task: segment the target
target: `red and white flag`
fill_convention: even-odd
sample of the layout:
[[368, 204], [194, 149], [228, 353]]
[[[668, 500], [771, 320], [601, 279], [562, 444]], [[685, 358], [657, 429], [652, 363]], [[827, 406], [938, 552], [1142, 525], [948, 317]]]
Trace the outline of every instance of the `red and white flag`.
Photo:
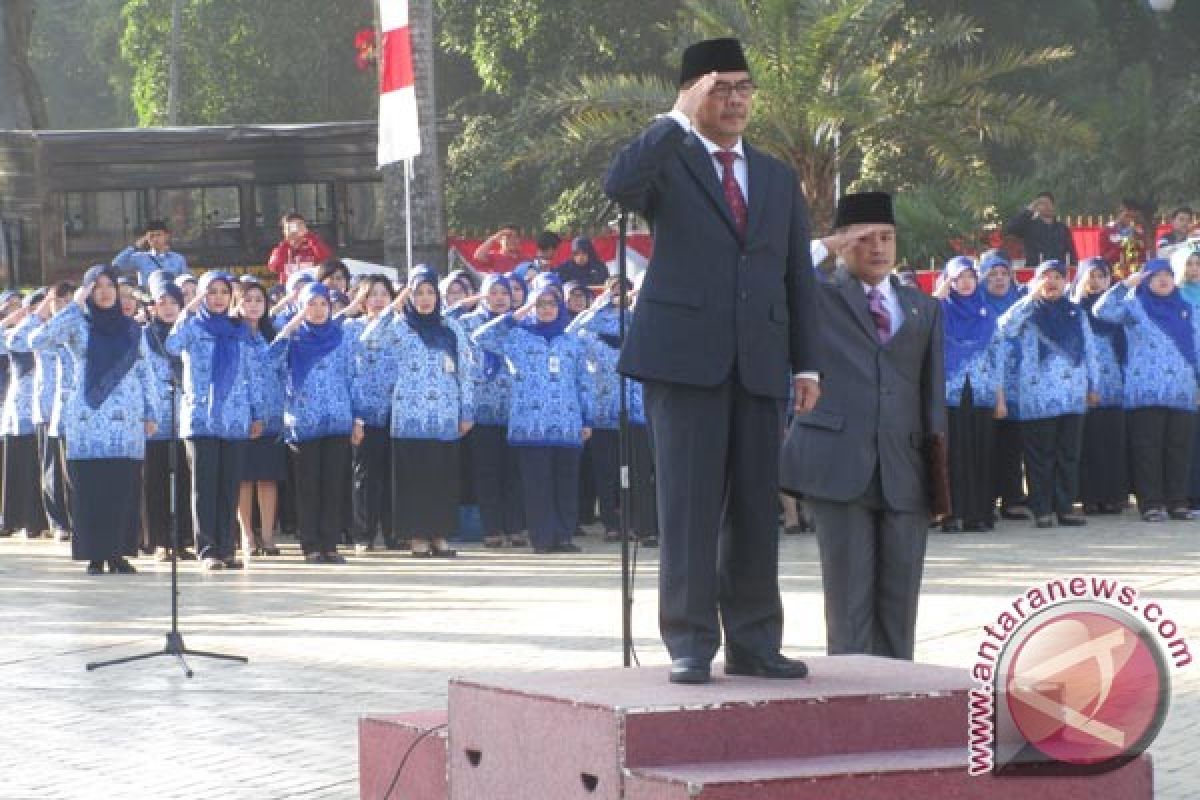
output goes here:
[[378, 160], [380, 166], [413, 158], [420, 153], [420, 141], [417, 105], [415, 94], [408, 0], [380, 0], [381, 42]]

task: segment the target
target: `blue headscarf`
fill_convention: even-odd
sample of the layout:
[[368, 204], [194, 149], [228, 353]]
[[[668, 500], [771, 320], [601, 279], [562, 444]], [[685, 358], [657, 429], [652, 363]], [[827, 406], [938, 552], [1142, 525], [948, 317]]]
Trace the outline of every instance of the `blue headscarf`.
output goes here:
[[[1004, 313], [1024, 295], [1024, 291], [1017, 283], [1010, 261], [1004, 252], [999, 249], [992, 249], [983, 253], [980, 260], [979, 272], [984, 301], [997, 318]], [[991, 270], [998, 267], [1004, 267], [1009, 273], [1010, 279], [1008, 291], [1002, 296], [994, 295], [987, 291], [986, 280]]]
[[1085, 310], [1093, 334], [1110, 341], [1119, 363], [1123, 365], [1127, 363], [1127, 340], [1123, 325], [1101, 319], [1094, 314], [1094, 307], [1104, 293], [1087, 294], [1087, 284], [1090, 274], [1095, 271], [1100, 271], [1111, 277], [1111, 267], [1103, 258], [1093, 257], [1081, 261], [1071, 291], [1071, 299]]
[[553, 321], [544, 323], [538, 320], [536, 310], [527, 318], [523, 322], [523, 326], [531, 332], [541, 336], [548, 342], [564, 333], [571, 320], [563, 296], [561, 283], [557, 276], [549, 274], [538, 275], [531, 288], [530, 293], [534, 301], [546, 294], [551, 294], [556, 300], [558, 308], [557, 316]]
[[298, 314], [303, 315], [308, 303], [319, 297], [330, 303], [330, 316], [324, 323], [316, 324], [305, 321], [301, 323], [288, 344], [288, 360], [290, 385], [293, 391], [300, 389], [317, 361], [332, 352], [342, 343], [343, 331], [341, 323], [333, 319], [331, 292], [324, 284], [309, 282], [298, 295]]
[[[482, 280], [481, 291], [483, 308], [489, 320], [494, 319], [500, 315], [490, 310], [487, 304], [487, 298], [492, 288], [499, 286], [503, 288], [509, 296], [511, 307], [512, 295], [511, 280], [504, 275], [494, 274], [489, 274]], [[485, 379], [490, 380], [503, 368], [504, 362], [502, 357], [484, 348], [483, 353], [484, 362], [483, 371]]]
[[[150, 347], [156, 354], [169, 361], [177, 386], [182, 379], [182, 360], [180, 356], [169, 353], [165, 348], [165, 342], [173, 326], [156, 317], [146, 325]], [[181, 288], [173, 282], [167, 281], [151, 282], [151, 296], [156, 303], [164, 296], [169, 296], [174, 299], [182, 310], [184, 303], [184, 296]]]
[[1165, 259], [1152, 259], [1146, 263], [1143, 269], [1145, 277], [1135, 291], [1140, 303], [1150, 319], [1175, 345], [1188, 364], [1197, 367], [1197, 359], [1194, 330], [1191, 315], [1195, 309], [1184, 299], [1176, 287], [1167, 296], [1159, 296], [1149, 289], [1149, 281], [1154, 275], [1163, 272], [1174, 275], [1171, 263]]
[[1190, 282], [1186, 280], [1187, 263], [1194, 256], [1200, 255], [1200, 247], [1193, 245], [1185, 247], [1180, 247], [1172, 254], [1170, 259], [1175, 276], [1176, 285], [1185, 300], [1194, 306], [1200, 306], [1200, 282]]
[[945, 265], [945, 278], [952, 288], [942, 303], [944, 314], [944, 335], [945, 371], [947, 375], [954, 375], [969, 361], [989, 346], [995, 333], [997, 316], [984, 300], [985, 290], [977, 283], [975, 290], [969, 295], [963, 295], [953, 288], [953, 282], [966, 271], [975, 271], [975, 263], [967, 256], [958, 256]]
[[90, 293], [101, 276], [107, 277], [115, 290], [118, 284], [117, 275], [111, 266], [102, 264], [91, 267], [85, 274], [82, 283], [89, 293], [85, 315], [90, 326], [85, 357], [84, 398], [90, 407], [98, 410], [134, 366], [139, 356], [141, 332], [135, 321], [122, 313], [119, 296], [110, 307], [103, 309], [96, 305]]
[[[214, 416], [219, 415], [225, 399], [231, 391], [237, 374], [241, 351], [241, 343], [251, 340], [249, 328], [230, 316], [228, 310], [218, 313], [211, 311], [204, 300], [199, 307], [198, 317], [200, 327], [214, 339], [211, 370], [212, 383], [209, 399], [209, 411]], [[198, 280], [197, 293], [203, 298], [213, 282], [224, 281], [230, 289], [232, 302], [233, 277], [228, 273], [221, 271], [209, 271]]]
[[442, 298], [438, 285], [438, 275], [432, 268], [419, 264], [409, 273], [407, 285], [413, 294], [421, 284], [427, 283], [433, 288], [436, 298], [434, 309], [428, 315], [418, 312], [411, 294], [404, 304], [403, 313], [408, 324], [417, 334], [426, 347], [443, 351], [457, 361], [457, 341], [453, 331], [444, 324], [441, 312]]
[[[1032, 320], [1040, 333], [1039, 342], [1039, 359], [1046, 359], [1051, 344], [1061, 350], [1074, 365], [1082, 364], [1084, 356], [1083, 312], [1068, 297], [1065, 292], [1055, 300], [1034, 299]], [[1035, 281], [1049, 271], [1056, 271], [1065, 279], [1067, 275], [1066, 267], [1059, 260], [1049, 260], [1040, 264], [1035, 273]]]

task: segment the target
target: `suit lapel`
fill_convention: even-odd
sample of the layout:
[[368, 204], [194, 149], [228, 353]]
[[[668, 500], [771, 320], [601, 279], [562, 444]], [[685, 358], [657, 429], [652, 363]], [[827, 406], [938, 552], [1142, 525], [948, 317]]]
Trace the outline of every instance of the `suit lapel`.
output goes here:
[[890, 277], [902, 312], [904, 316], [903, 323], [889, 342], [889, 347], [898, 340], [918, 332], [921, 325], [921, 314], [919, 305], [913, 295], [914, 290], [900, 284]]
[[873, 319], [871, 318], [865, 294], [859, 281], [852, 276], [843, 272], [839, 278], [838, 293], [850, 312], [858, 321], [860, 325], [873, 342], [878, 343], [878, 337]]
[[685, 138], [682, 153], [683, 162], [709, 196], [716, 209], [736, 237], [737, 228], [722, 189], [713, 160], [703, 144], [696, 136], [690, 134]]
[[768, 198], [770, 169], [766, 156], [749, 146], [743, 141], [743, 150], [747, 159], [748, 190], [749, 196], [746, 238], [746, 242], [752, 242], [758, 225], [764, 217]]

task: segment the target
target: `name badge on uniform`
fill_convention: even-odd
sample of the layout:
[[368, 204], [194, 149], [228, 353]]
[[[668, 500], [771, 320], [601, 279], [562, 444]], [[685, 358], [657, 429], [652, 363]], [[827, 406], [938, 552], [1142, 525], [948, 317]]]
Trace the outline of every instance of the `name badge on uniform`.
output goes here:
[[558, 375], [560, 371], [560, 360], [558, 356], [551, 355], [548, 360], [548, 369], [550, 374]]
[[443, 359], [443, 364], [444, 372], [448, 374], [452, 374], [456, 372], [456, 364], [452, 356], [448, 354], [444, 354]]
[[598, 373], [598, 364], [593, 360], [587, 360], [587, 371], [592, 374]]

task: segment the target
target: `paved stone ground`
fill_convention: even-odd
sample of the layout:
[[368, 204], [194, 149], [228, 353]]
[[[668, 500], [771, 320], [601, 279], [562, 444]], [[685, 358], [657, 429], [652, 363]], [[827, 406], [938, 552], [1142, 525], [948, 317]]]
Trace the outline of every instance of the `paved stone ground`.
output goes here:
[[[468, 550], [455, 562], [416, 561], [394, 553], [370, 554], [341, 567], [303, 565], [292, 547], [282, 559], [254, 565], [244, 573], [206, 574], [187, 564], [182, 571], [183, 629], [189, 646], [247, 655], [248, 666], [192, 658], [196, 676], [188, 681], [173, 660], [163, 658], [86, 673], [84, 663], [161, 648], [169, 600], [167, 567], [143, 560], [140, 575], [88, 577], [66, 557], [67, 545], [43, 540], [0, 539], [0, 798], [357, 798], [356, 721], [361, 713], [443, 707], [447, 676], [475, 670], [597, 667], [619, 665], [618, 549], [591, 536], [579, 540], [587, 552], [578, 556], [534, 556], [525, 552]], [[1059, 575], [1098, 574], [1122, 578], [1162, 603], [1200, 657], [1200, 522], [1147, 525], [1129, 517], [1095, 519], [1089, 528], [1040, 531], [1012, 522], [991, 536], [931, 536], [919, 627], [918, 660], [967, 667], [979, 643], [980, 628], [1028, 586]], [[1158, 798], [1200, 798], [1200, 665], [1175, 671], [1173, 709], [1155, 746]], [[821, 653], [824, 638], [815, 543], [812, 536], [789, 536], [782, 547], [782, 569], [788, 618], [786, 646], [792, 654]], [[655, 635], [655, 552], [643, 552], [634, 614], [641, 663], [662, 663], [667, 659]]]

